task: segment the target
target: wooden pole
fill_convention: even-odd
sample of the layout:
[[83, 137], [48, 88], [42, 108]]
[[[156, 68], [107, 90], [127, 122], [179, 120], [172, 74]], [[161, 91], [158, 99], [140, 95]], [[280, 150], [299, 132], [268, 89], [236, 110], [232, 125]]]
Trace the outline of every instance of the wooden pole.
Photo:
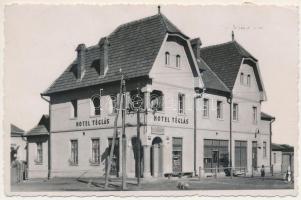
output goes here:
[[138, 152], [137, 153], [138, 158], [137, 159], [138, 164], [137, 167], [137, 180], [138, 186], [140, 186], [140, 182], [141, 168], [140, 150], [141, 150], [140, 134], [140, 109], [137, 109], [137, 139], [138, 141], [137, 146], [138, 144], [137, 149]]
[[115, 118], [114, 125], [114, 129], [113, 138], [110, 150], [110, 154], [109, 156], [108, 163], [105, 176], [105, 183], [104, 187], [107, 188], [108, 188], [109, 179], [111, 166], [113, 154], [114, 153], [114, 149], [117, 135], [117, 130], [118, 118], [122, 103], [122, 90], [123, 76], [122, 74], [121, 81], [120, 89], [119, 102], [119, 109], [117, 109], [117, 112]]
[[125, 80], [123, 80], [122, 83], [122, 99], [123, 97], [122, 106], [122, 155], [123, 153], [122, 158], [122, 190], [126, 190], [126, 155], [127, 151], [126, 150], [127, 143], [126, 145], [125, 125], [125, 120], [126, 98], [126, 93]]

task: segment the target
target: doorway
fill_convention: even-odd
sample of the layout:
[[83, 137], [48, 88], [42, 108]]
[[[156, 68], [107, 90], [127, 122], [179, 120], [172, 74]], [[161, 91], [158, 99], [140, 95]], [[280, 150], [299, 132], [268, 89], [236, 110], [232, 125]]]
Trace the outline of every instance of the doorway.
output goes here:
[[162, 177], [163, 175], [163, 152], [162, 139], [159, 137], [155, 137], [152, 142], [151, 151], [151, 175], [154, 177]]
[[182, 138], [173, 138], [172, 140], [173, 144], [172, 155], [172, 162], [173, 172], [176, 173], [182, 172]]

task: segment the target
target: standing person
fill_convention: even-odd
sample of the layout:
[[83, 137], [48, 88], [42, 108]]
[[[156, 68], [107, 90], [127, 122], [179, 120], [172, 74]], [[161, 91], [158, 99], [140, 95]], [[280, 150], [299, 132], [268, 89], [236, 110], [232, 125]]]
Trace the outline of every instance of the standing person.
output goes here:
[[265, 175], [265, 171], [264, 166], [263, 164], [260, 171], [261, 173], [262, 180], [264, 180]]

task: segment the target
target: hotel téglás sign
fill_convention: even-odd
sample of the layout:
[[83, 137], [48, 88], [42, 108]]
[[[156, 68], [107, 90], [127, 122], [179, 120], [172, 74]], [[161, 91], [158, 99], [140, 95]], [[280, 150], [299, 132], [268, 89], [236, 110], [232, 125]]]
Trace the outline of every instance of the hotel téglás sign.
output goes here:
[[[156, 122], [171, 124], [176, 124], [181, 125], [179, 124], [188, 125], [189, 123], [189, 119], [184, 117], [172, 116], [154, 115], [153, 117], [153, 121]], [[99, 127], [106, 126], [110, 125], [110, 124], [112, 120], [108, 118], [104, 118], [100, 119], [99, 118], [95, 118], [95, 119], [84, 120], [76, 121], [75, 123], [76, 127]]]

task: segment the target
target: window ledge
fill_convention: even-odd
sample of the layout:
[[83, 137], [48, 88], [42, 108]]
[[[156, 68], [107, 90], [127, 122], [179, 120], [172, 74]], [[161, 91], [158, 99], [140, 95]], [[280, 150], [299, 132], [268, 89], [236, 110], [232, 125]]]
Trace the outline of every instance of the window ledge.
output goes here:
[[96, 118], [102, 116], [100, 115], [90, 115], [89, 118]]
[[68, 119], [73, 120], [77, 120], [77, 117], [71, 117]]
[[165, 67], [171, 68], [174, 69], [181, 70], [181, 66], [178, 67], [169, 65], [165, 65]]
[[34, 161], [35, 165], [43, 165], [43, 162]]

